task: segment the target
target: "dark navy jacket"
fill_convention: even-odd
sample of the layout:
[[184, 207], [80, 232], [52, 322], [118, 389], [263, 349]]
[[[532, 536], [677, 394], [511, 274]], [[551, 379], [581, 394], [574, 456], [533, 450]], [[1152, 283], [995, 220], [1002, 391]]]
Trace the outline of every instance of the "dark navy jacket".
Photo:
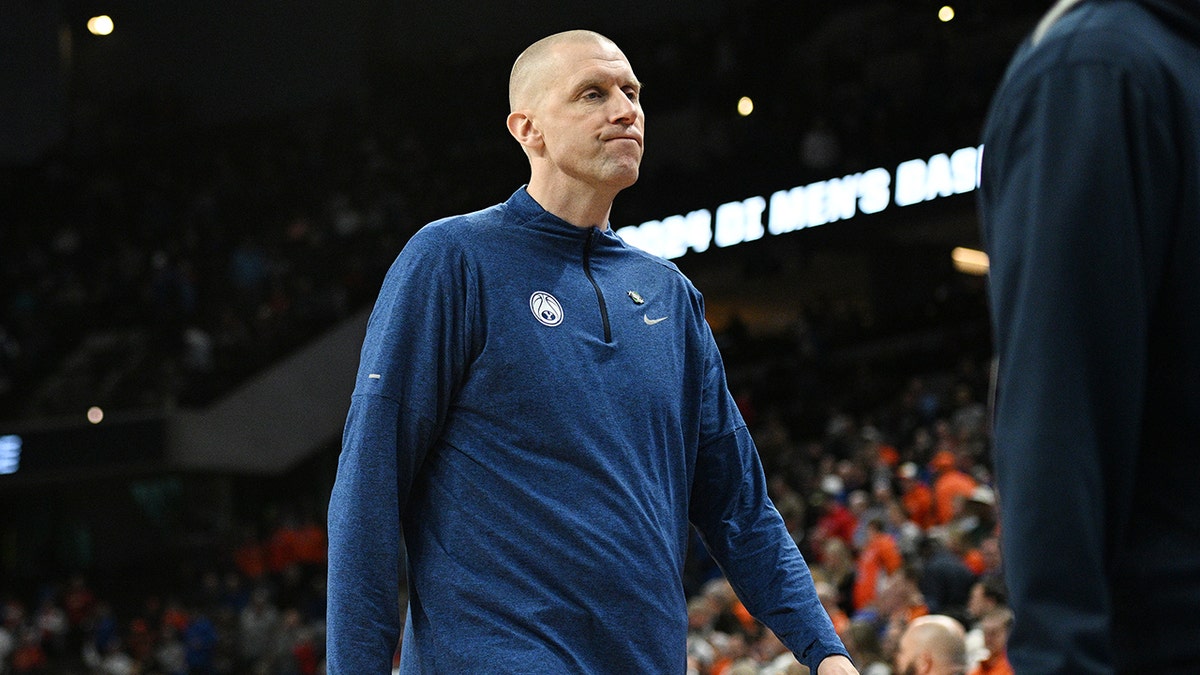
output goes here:
[[770, 501], [755, 447], [727, 389], [722, 363], [704, 316], [702, 297], [673, 264], [628, 246], [609, 230], [578, 228], [547, 212], [522, 189], [501, 206], [427, 225], [408, 243], [388, 274], [369, 323], [329, 512], [328, 672], [354, 675], [389, 672], [401, 625], [397, 583], [402, 534], [408, 555], [410, 600], [400, 667], [405, 673], [684, 673], [687, 623], [682, 573], [691, 522], [699, 530], [746, 605], [813, 669], [824, 656], [845, 651], [816, 595], [808, 569]]
[[991, 261], [990, 295], [998, 369], [994, 443], [1006, 574], [1016, 619], [1008, 654], [1017, 673], [1200, 673], [1200, 123], [1200, 0], [1093, 0], [1080, 3], [1018, 52], [993, 102], [985, 131], [980, 200], [983, 235]]

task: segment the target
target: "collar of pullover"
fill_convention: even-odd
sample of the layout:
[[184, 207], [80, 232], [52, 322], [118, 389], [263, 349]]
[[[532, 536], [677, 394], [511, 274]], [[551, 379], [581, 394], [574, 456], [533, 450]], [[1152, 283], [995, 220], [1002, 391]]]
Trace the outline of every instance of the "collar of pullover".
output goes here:
[[527, 186], [521, 186], [505, 203], [505, 208], [524, 226], [555, 235], [568, 237], [577, 242], [591, 236], [594, 230], [596, 241], [614, 243], [619, 240], [612, 232], [611, 226], [602, 230], [597, 227], [578, 227], [544, 209], [527, 191]]

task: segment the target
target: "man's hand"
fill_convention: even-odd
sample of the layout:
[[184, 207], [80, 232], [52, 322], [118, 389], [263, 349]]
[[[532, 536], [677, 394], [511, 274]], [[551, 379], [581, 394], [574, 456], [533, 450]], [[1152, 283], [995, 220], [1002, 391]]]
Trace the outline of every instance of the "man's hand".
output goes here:
[[831, 655], [822, 660], [818, 666], [817, 675], [859, 675], [859, 671], [854, 666], [850, 660], [844, 656], [840, 655]]

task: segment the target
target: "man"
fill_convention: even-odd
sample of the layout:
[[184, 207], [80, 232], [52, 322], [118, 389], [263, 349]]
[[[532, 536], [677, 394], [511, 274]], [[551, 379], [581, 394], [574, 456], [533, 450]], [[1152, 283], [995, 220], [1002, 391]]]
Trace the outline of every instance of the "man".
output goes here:
[[883, 585], [888, 576], [895, 573], [902, 565], [904, 561], [894, 538], [884, 530], [882, 519], [872, 518], [867, 522], [867, 541], [857, 560], [855, 581], [853, 589], [853, 603], [856, 610], [861, 611], [870, 606], [874, 601], [879, 588]]
[[990, 655], [984, 635], [982, 623], [983, 618], [998, 609], [1007, 609], [1006, 594], [1002, 579], [995, 575], [989, 575], [980, 578], [971, 588], [966, 608], [967, 615], [973, 624], [967, 631], [966, 640], [969, 666], [973, 667]]
[[995, 97], [986, 126], [980, 200], [983, 237], [991, 259], [990, 298], [998, 369], [994, 446], [1006, 581], [1015, 618], [1008, 654], [1016, 673], [1200, 673], [1200, 500], [1191, 497], [1200, 468], [1200, 110], [1200, 0], [1109, 0], [1058, 3], [1017, 53]]
[[966, 661], [963, 626], [950, 616], [933, 614], [919, 617], [909, 623], [899, 638], [895, 661], [897, 675], [963, 675]]
[[998, 607], [985, 614], [980, 621], [985, 646], [987, 650], [987, 656], [970, 671], [970, 675], [1013, 675], [1014, 672], [1007, 657], [1007, 644], [1012, 622], [1012, 613], [1007, 607]]
[[958, 468], [958, 458], [950, 450], [941, 450], [931, 459], [930, 466], [935, 475], [932, 486], [934, 517], [934, 525], [946, 525], [959, 516], [964, 505], [978, 486], [977, 481], [965, 472]]
[[681, 573], [692, 522], [746, 604], [805, 664], [820, 674], [856, 673], [818, 600], [809, 571], [769, 499], [758, 455], [730, 395], [700, 295], [672, 264], [625, 245], [607, 226], [613, 198], [638, 178], [644, 125], [639, 82], [618, 46], [594, 32], [572, 31], [539, 40], [518, 58], [511, 73], [509, 131], [529, 156], [530, 182], [502, 205], [430, 224], [412, 238], [388, 274], [368, 327], [330, 507], [328, 662], [331, 673], [389, 673], [401, 626], [397, 589], [403, 532], [410, 597], [399, 670], [406, 673], [683, 673], [686, 667], [687, 616]]
[[919, 546], [920, 557], [923, 562], [920, 584], [920, 588], [931, 611], [938, 613], [959, 616], [965, 611], [972, 587], [977, 579], [961, 555], [961, 535], [952, 531], [942, 531], [924, 538]]
[[913, 522], [917, 524], [922, 531], [927, 530], [935, 524], [935, 518], [933, 504], [933, 493], [929, 486], [918, 477], [918, 469], [915, 463], [907, 462], [898, 469], [901, 488], [901, 499]]

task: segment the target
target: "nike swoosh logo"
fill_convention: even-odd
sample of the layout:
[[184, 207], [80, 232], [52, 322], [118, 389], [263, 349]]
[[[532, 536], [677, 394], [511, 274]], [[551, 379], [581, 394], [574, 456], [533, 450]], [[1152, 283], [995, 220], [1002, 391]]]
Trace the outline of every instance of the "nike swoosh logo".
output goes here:
[[644, 313], [643, 318], [645, 325], [654, 325], [666, 320], [669, 317], [665, 316], [660, 318], [651, 319], [646, 315]]

